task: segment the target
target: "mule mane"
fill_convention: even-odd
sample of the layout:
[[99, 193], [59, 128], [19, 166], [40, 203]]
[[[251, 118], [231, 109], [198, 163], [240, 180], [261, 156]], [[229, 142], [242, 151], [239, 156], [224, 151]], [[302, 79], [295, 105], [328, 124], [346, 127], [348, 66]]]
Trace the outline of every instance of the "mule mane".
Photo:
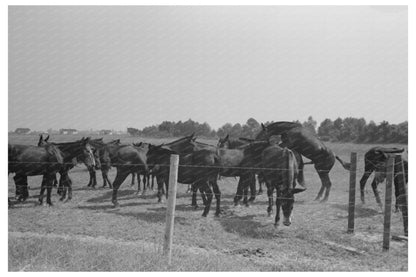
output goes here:
[[170, 142], [164, 145], [170, 145], [181, 141], [190, 140], [194, 137], [194, 134], [191, 134], [191, 135], [181, 138], [178, 139], [174, 141]]

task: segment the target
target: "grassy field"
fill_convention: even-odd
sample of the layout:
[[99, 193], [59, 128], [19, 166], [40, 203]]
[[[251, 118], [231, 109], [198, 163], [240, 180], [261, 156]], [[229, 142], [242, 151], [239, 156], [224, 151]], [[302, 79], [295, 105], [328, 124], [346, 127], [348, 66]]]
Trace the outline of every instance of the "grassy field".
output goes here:
[[[369, 182], [367, 186], [366, 205], [360, 204], [357, 190], [355, 234], [346, 234], [349, 173], [337, 163], [330, 174], [333, 185], [328, 203], [321, 203], [313, 201], [320, 187], [320, 181], [312, 166], [305, 166], [305, 178], [308, 190], [296, 196], [291, 227], [273, 227], [274, 218], [266, 216], [267, 195], [260, 195], [250, 207], [234, 206], [232, 201], [238, 181], [233, 178], [222, 178], [219, 183], [222, 194], [223, 215], [218, 218], [214, 217], [214, 206], [207, 218], [201, 218], [202, 208], [195, 210], [190, 206], [190, 195], [185, 193], [187, 185], [179, 184], [177, 199], [174, 238], [174, 253], [172, 265], [168, 267], [163, 258], [161, 248], [164, 231], [166, 203], [157, 203], [155, 192], [150, 191], [145, 195], [136, 195], [137, 186], [131, 187], [129, 177], [118, 191], [120, 207], [115, 209], [111, 204], [111, 190], [102, 188], [92, 189], [87, 187], [88, 173], [83, 165], [76, 166], [70, 173], [74, 186], [73, 200], [60, 203], [54, 189], [53, 207], [39, 206], [37, 201], [41, 180], [40, 176], [29, 178], [30, 197], [24, 204], [17, 204], [8, 211], [9, 241], [9, 271], [257, 271], [408, 271], [408, 243], [392, 241], [390, 252], [382, 252], [383, 216], [376, 203]], [[328, 144], [337, 155], [348, 161], [351, 151], [358, 152], [358, 179], [363, 173], [363, 154], [373, 145], [341, 144]], [[104, 136], [105, 141], [118, 138], [127, 143], [142, 141], [159, 143], [173, 139], [141, 139], [125, 136]], [[39, 137], [9, 135], [9, 143], [36, 144]], [[400, 212], [392, 215], [392, 234], [403, 235], [403, 225]], [[52, 136], [50, 141], [70, 141], [80, 136]], [[9, 197], [14, 196], [13, 175], [8, 176]], [[364, 254], [352, 253], [334, 244], [356, 248]], [[114, 168], [110, 173], [110, 179], [114, 179], [116, 173]], [[97, 174], [98, 183], [102, 185], [101, 175]], [[208, 140], [200, 140], [206, 142], [216, 143]]]

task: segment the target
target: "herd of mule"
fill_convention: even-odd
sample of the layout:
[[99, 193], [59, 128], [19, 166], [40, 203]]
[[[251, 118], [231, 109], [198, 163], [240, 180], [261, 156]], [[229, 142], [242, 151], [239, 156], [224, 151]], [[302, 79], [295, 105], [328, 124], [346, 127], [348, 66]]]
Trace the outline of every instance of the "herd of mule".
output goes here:
[[[102, 169], [103, 187], [108, 186], [113, 189], [112, 202], [115, 207], [119, 205], [117, 198], [117, 191], [128, 175], [137, 176], [138, 185], [140, 191], [140, 176], [143, 176], [144, 190], [150, 185], [150, 175], [153, 183], [155, 177], [157, 184], [157, 195], [159, 203], [164, 193], [168, 198], [169, 171], [170, 155], [179, 154], [178, 182], [191, 185], [192, 191], [192, 205], [197, 207], [196, 194], [200, 191], [204, 204], [203, 217], [208, 215], [213, 197], [217, 198], [215, 215], [220, 215], [221, 211], [220, 203], [221, 193], [217, 182], [220, 177], [239, 177], [234, 203], [238, 204], [242, 197], [245, 204], [255, 200], [256, 194], [256, 175], [260, 184], [265, 182], [269, 201], [267, 211], [271, 215], [274, 203], [273, 194], [276, 189], [276, 210], [275, 225], [279, 224], [281, 208], [283, 215], [283, 225], [290, 226], [295, 193], [304, 192], [306, 188], [303, 172], [304, 164], [313, 164], [321, 180], [321, 188], [315, 200], [327, 201], [331, 187], [330, 172], [337, 159], [345, 169], [349, 170], [350, 165], [337, 156], [314, 134], [300, 124], [292, 122], [275, 122], [266, 126], [262, 124], [262, 129], [254, 139], [241, 138], [235, 141], [227, 137], [221, 138], [216, 146], [196, 141], [193, 134], [166, 144], [154, 145], [146, 143], [131, 144], [123, 144], [116, 140], [106, 143], [101, 139], [83, 138], [74, 142], [58, 143], [48, 142], [49, 136], [44, 139], [41, 135], [37, 146], [8, 144], [9, 173], [15, 173], [16, 199], [22, 202], [29, 197], [27, 176], [43, 175], [39, 201], [42, 205], [45, 188], [47, 192], [47, 204], [52, 205], [51, 198], [52, 187], [57, 184], [56, 172], [60, 174], [58, 192], [61, 196], [60, 200], [72, 199], [72, 182], [67, 172], [80, 162], [85, 164], [90, 174], [89, 186], [95, 187], [97, 183], [95, 169]], [[372, 185], [377, 201], [381, 206], [381, 202], [376, 185], [385, 179], [386, 163], [389, 154], [400, 153], [405, 149], [394, 148], [374, 147], [365, 154], [365, 172], [360, 181], [361, 200], [364, 204], [364, 190], [365, 184], [371, 173], [376, 172]], [[108, 172], [112, 166], [118, 171], [113, 182], [108, 179]], [[280, 136], [280, 142], [275, 144], [274, 136]], [[407, 180], [407, 161], [403, 162]], [[304, 163], [302, 156], [310, 160]], [[248, 200], [248, 193], [249, 188], [251, 192]]]

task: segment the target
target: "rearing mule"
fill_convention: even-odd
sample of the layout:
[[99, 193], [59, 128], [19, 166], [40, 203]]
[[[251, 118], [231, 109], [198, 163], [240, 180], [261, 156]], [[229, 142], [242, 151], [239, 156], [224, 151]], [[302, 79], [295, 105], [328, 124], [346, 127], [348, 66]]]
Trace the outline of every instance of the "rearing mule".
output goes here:
[[325, 194], [322, 202], [327, 201], [328, 199], [331, 187], [331, 181], [329, 177], [329, 173], [335, 163], [335, 158], [339, 161], [345, 169], [349, 170], [351, 166], [334, 154], [333, 151], [326, 146], [315, 135], [298, 123], [281, 121], [283, 122], [278, 122], [272, 123], [266, 126], [262, 123], [262, 130], [256, 137], [256, 139], [267, 139], [273, 135], [280, 135], [282, 141], [281, 145], [299, 153], [312, 161], [322, 183], [321, 188], [315, 200], [320, 200], [325, 190]]
[[61, 169], [64, 163], [63, 154], [57, 146], [53, 145], [36, 146], [24, 145], [18, 145], [8, 144], [8, 157], [9, 165], [8, 169], [9, 173], [15, 173], [14, 179], [16, 187], [16, 195], [19, 201], [23, 201], [27, 199], [29, 195], [28, 190], [27, 177], [32, 176], [43, 175], [43, 177], [39, 199], [39, 201], [42, 205], [45, 188], [47, 191], [47, 199], [46, 201], [48, 205], [52, 205], [51, 196], [52, 186], [56, 177], [56, 173]]

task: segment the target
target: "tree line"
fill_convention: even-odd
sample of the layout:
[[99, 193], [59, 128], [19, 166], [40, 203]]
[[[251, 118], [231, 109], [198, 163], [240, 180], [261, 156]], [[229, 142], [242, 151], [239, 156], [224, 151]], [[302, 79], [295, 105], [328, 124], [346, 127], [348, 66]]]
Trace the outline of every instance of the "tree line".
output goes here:
[[[391, 124], [386, 121], [377, 124], [373, 121], [368, 122], [363, 118], [358, 118], [348, 117], [343, 119], [339, 118], [333, 121], [330, 119], [326, 119], [321, 122], [319, 126], [312, 116], [309, 116], [305, 122], [295, 121], [301, 124], [319, 137], [322, 141], [341, 142], [368, 143], [408, 143], [408, 122], [406, 121], [399, 124]], [[243, 137], [250, 138], [254, 138], [257, 133], [261, 131], [261, 124], [253, 118], [249, 118], [244, 124], [237, 123], [235, 124], [227, 123], [216, 130], [210, 127], [208, 123], [201, 123], [191, 120], [174, 122], [170, 121], [163, 121], [162, 123], [146, 127], [140, 130], [132, 127], [127, 128], [127, 132], [132, 136], [155, 137], [176, 137], [188, 135], [194, 133], [198, 136], [209, 138], [225, 137], [227, 134], [234, 138]], [[269, 122], [263, 122], [267, 125], [273, 122]]]

